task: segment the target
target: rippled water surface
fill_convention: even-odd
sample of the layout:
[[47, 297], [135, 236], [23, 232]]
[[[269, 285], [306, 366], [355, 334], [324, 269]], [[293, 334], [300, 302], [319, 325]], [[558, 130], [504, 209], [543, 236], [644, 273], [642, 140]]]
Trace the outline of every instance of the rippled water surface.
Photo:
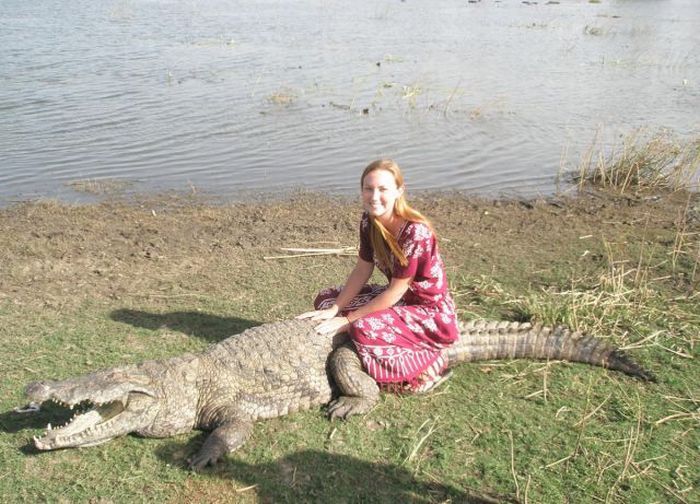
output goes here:
[[477, 193], [537, 194], [553, 192], [561, 165], [573, 165], [598, 135], [607, 144], [639, 127], [670, 130], [681, 136], [696, 135], [700, 129], [700, 4], [695, 0], [603, 0], [599, 3], [577, 0], [554, 2], [418, 0], [293, 1], [153, 0], [3, 0], [0, 9], [0, 202], [44, 196], [80, 200], [72, 181], [125, 181], [136, 191], [194, 188], [225, 196], [305, 186], [346, 194], [356, 190], [360, 169], [377, 157], [394, 157], [403, 166], [410, 188], [466, 190]]

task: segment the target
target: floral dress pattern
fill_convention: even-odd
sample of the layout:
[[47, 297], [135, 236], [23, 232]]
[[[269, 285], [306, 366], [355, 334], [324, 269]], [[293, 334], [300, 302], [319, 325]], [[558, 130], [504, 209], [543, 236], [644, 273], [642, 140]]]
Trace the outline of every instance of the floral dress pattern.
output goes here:
[[[369, 235], [371, 225], [368, 214], [364, 212], [360, 225], [360, 258], [368, 262], [373, 262], [385, 275], [390, 282], [392, 278], [413, 278], [407, 291], [399, 302], [389, 308], [371, 313], [353, 322], [350, 329], [350, 336], [358, 351], [365, 369], [379, 384], [402, 383], [417, 386], [419, 377], [427, 372], [431, 377], [439, 376], [446, 364], [441, 351], [456, 340], [458, 335], [455, 305], [449, 293], [443, 262], [439, 253], [435, 236], [428, 225], [418, 222], [407, 222], [399, 234], [397, 241], [408, 261], [407, 266], [402, 266], [394, 256], [391, 272], [378, 262], [374, 254]], [[384, 291], [388, 286], [366, 285], [340, 314], [345, 315], [362, 306]], [[320, 292], [314, 303], [317, 310], [332, 306], [341, 290], [340, 286], [326, 289]]]

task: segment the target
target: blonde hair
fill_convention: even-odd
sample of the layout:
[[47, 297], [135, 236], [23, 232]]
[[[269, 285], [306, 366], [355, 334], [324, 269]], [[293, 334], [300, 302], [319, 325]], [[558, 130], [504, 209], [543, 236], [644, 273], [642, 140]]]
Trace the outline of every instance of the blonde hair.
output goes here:
[[[378, 261], [390, 271], [392, 268], [390, 251], [403, 267], [408, 264], [408, 260], [398, 244], [397, 240], [379, 220], [370, 216], [372, 227], [370, 231], [370, 240]], [[363, 171], [360, 182], [362, 190], [365, 177], [374, 171], [383, 170], [392, 174], [398, 188], [404, 188], [404, 181], [402, 173], [397, 163], [390, 159], [382, 159], [371, 162]], [[407, 221], [423, 223], [433, 230], [431, 223], [427, 218], [407, 203], [404, 191], [395, 201], [393, 213]]]

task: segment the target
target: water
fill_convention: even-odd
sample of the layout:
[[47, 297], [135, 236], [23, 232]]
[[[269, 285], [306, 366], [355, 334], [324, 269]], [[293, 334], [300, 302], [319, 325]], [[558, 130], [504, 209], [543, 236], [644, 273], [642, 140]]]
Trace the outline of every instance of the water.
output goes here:
[[455, 189], [484, 194], [536, 195], [554, 192], [560, 167], [573, 165], [597, 136], [608, 145], [637, 128], [668, 129], [680, 137], [697, 135], [700, 127], [700, 6], [696, 0], [604, 0], [596, 5], [584, 0], [529, 5], [516, 1], [359, 1], [87, 0], [2, 0], [0, 12], [0, 203], [44, 196], [74, 201], [83, 198], [70, 184], [78, 180], [128, 181], [132, 191], [199, 190], [229, 197], [258, 191], [273, 192], [299, 186], [343, 194], [357, 191], [359, 171], [375, 157], [393, 157], [402, 165], [410, 189]]

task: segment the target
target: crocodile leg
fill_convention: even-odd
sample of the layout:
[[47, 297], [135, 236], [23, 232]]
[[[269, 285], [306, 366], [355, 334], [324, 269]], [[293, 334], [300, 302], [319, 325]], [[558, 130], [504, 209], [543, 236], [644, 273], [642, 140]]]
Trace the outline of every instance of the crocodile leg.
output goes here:
[[328, 415], [331, 419], [339, 418], [346, 419], [351, 415], [362, 414], [370, 410], [377, 403], [379, 396], [379, 388], [375, 381], [363, 370], [361, 361], [350, 342], [337, 347], [330, 357], [330, 368], [334, 380], [341, 392], [341, 396], [329, 404]]
[[251, 434], [253, 426], [253, 421], [233, 420], [224, 423], [211, 432], [202, 447], [196, 455], [187, 459], [190, 469], [195, 470], [199, 470], [210, 464], [213, 465], [227, 453], [231, 452], [242, 446]]

